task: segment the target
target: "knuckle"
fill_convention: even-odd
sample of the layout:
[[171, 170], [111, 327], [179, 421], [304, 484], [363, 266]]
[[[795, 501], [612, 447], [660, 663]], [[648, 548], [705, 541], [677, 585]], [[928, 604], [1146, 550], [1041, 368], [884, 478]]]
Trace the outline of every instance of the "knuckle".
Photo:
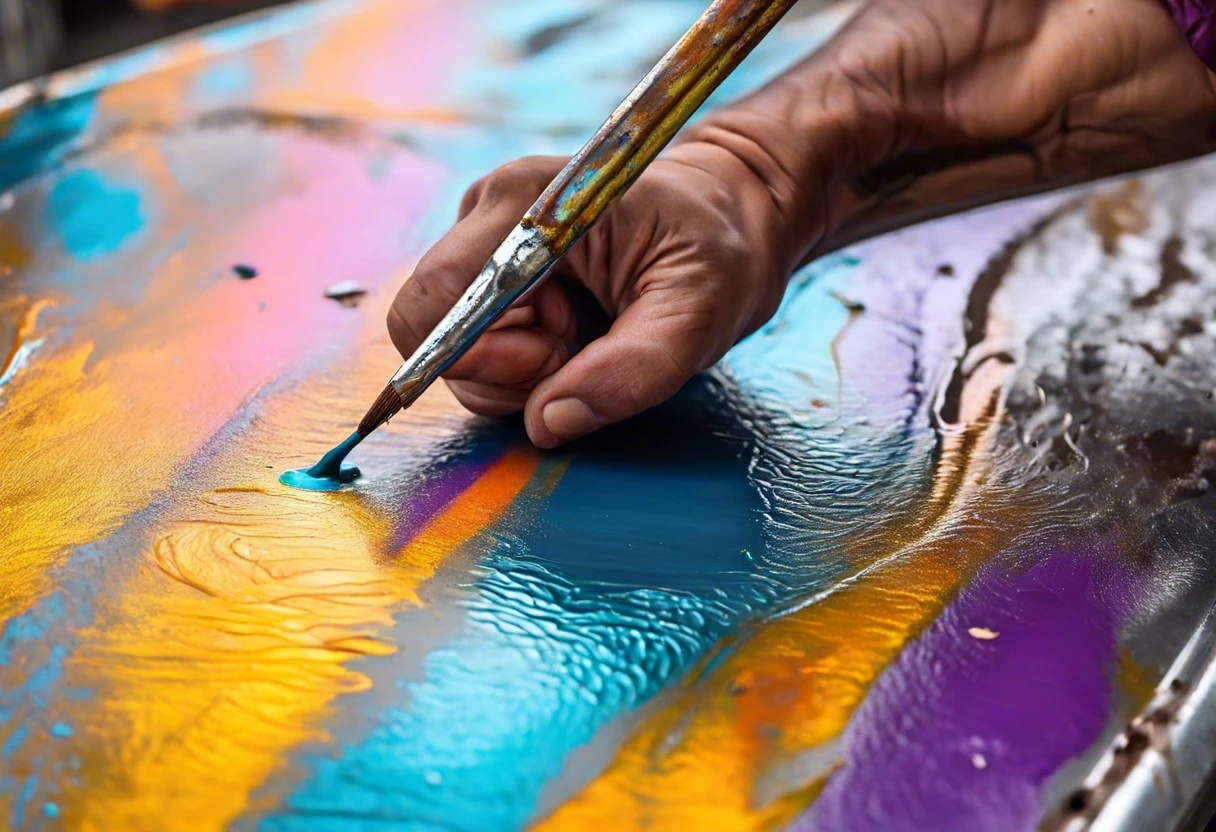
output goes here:
[[416, 328], [410, 320], [400, 294], [389, 309], [386, 322], [391, 341], [398, 350], [404, 354], [413, 350], [421, 340], [418, 336]]
[[544, 157], [531, 156], [517, 159], [507, 163], [480, 180], [477, 186], [482, 200], [492, 204], [497, 204], [509, 198], [517, 198], [521, 195], [528, 199], [533, 199], [549, 183], [546, 174], [547, 166], [544, 162]]

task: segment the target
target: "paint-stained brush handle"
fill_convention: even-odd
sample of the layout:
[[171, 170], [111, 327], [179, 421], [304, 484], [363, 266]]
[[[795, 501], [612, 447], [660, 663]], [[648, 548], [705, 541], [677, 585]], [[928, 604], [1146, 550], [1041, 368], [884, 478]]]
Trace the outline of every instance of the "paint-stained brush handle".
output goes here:
[[792, 6], [796, 0], [716, 0], [646, 76], [590, 140], [565, 167], [524, 216], [522, 226], [538, 228], [554, 254], [563, 255], [646, 168], [715, 89], [729, 75]]
[[358, 433], [364, 437], [402, 408], [409, 406], [491, 326], [496, 319], [543, 280], [551, 268], [646, 168], [712, 92], [730, 74], [790, 8], [796, 0], [716, 0], [649, 73], [554, 180], [505, 239], [467, 291], [401, 367], [359, 425]]

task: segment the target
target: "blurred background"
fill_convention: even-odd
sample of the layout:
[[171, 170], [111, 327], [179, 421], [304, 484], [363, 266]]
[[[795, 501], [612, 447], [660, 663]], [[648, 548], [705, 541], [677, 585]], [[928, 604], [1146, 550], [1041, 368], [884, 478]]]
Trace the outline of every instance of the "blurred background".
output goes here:
[[14, 83], [130, 48], [160, 38], [230, 16], [281, 3], [287, 0], [0, 0], [0, 89]]

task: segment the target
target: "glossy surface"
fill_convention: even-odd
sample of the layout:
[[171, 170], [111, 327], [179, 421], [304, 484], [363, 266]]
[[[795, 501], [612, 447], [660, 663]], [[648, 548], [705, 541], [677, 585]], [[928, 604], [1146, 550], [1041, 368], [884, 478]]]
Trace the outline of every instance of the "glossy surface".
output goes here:
[[[1194, 739], [1174, 779], [1164, 767], [1174, 737], [1202, 737], [1212, 642], [1202, 622], [1213, 601], [1216, 349], [1216, 168], [1205, 162], [1122, 185], [1008, 205], [900, 233], [827, 257], [796, 276], [780, 315], [665, 406], [558, 454], [531, 450], [519, 425], [468, 418], [439, 387], [352, 452], [364, 476], [334, 492], [293, 490], [278, 482], [282, 471], [311, 465], [356, 423], [398, 361], [384, 331], [384, 311], [413, 262], [450, 221], [465, 185], [519, 153], [573, 152], [703, 8], [693, 0], [380, 2], [299, 5], [49, 80], [47, 102], [28, 107], [10, 90], [0, 132], [0, 420], [7, 466], [0, 482], [0, 820], [4, 828], [350, 830], [665, 828], [843, 830], [1066, 828], [1096, 818], [1113, 829], [1138, 806], [1182, 806], [1213, 762]], [[823, 37], [844, 15], [794, 9], [715, 100], [767, 78]], [[343, 280], [369, 290], [352, 308], [324, 296]], [[1161, 789], [1125, 790], [1155, 764]]]

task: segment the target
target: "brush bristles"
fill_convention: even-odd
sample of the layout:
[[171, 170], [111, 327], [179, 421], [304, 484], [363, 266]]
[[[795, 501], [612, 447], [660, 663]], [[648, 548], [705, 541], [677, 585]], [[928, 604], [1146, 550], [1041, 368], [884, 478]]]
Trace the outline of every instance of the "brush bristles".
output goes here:
[[358, 426], [357, 431], [359, 435], [365, 437], [369, 435], [402, 409], [402, 403], [400, 397], [390, 383], [379, 395]]

